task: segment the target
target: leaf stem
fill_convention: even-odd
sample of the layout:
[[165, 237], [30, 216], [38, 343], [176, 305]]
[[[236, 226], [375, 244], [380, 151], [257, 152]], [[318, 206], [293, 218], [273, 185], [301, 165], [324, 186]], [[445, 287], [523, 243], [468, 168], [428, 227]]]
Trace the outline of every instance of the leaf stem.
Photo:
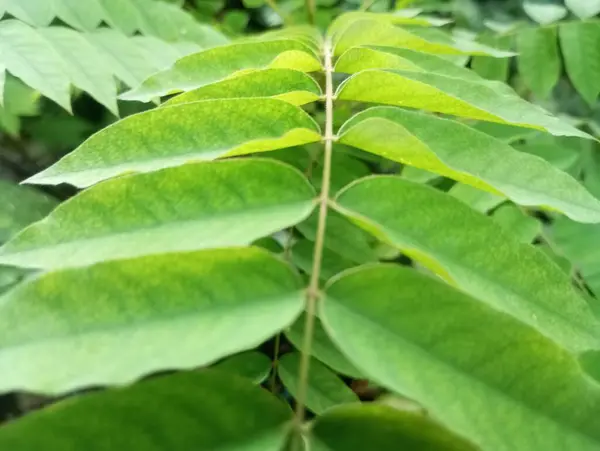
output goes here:
[[281, 332], [279, 332], [275, 338], [273, 359], [272, 366], [272, 372], [270, 380], [270, 391], [275, 394], [277, 386], [276, 382], [277, 380], [277, 375], [279, 362], [279, 358], [281, 338]]
[[306, 318], [299, 372], [299, 381], [296, 399], [296, 409], [295, 422], [299, 432], [305, 417], [305, 403], [307, 392], [310, 359], [315, 321], [316, 307], [319, 296], [319, 284], [326, 227], [330, 189], [332, 145], [333, 139], [333, 82], [332, 78], [333, 70], [332, 63], [331, 44], [327, 41], [324, 46], [324, 67], [326, 83], [325, 96], [325, 134], [323, 138], [324, 146], [324, 161], [321, 192], [319, 198], [319, 213], [313, 257], [312, 271], [306, 293]]
[[315, 25], [316, 11], [316, 5], [315, 0], [305, 0], [306, 9], [307, 9], [308, 20], [309, 24], [314, 25]]

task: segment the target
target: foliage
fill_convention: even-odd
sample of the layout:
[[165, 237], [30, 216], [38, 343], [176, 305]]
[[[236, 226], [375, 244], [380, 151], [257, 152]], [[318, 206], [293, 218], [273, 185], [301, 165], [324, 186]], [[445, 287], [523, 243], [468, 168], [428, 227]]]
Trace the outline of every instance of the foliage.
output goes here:
[[[61, 193], [62, 184], [84, 189], [61, 203], [35, 189], [8, 185], [13, 201], [0, 214], [4, 221], [0, 262], [12, 287], [0, 299], [0, 393], [23, 391], [70, 398], [0, 428], [0, 447], [11, 450], [88, 448], [97, 451], [120, 449], [318, 450], [533, 450], [600, 450], [600, 386], [597, 377], [600, 325], [598, 300], [577, 285], [546, 243], [563, 247], [593, 288], [599, 268], [560, 227], [599, 228], [598, 180], [573, 169], [586, 154], [588, 175], [596, 161], [591, 121], [573, 123], [521, 98], [518, 92], [481, 69], [492, 62], [511, 75], [505, 64], [515, 53], [441, 28], [447, 22], [411, 13], [352, 12], [339, 16], [324, 33], [308, 25], [289, 26], [196, 51], [161, 66], [120, 95], [121, 101], [159, 102], [102, 128], [58, 161], [25, 181]], [[18, 10], [20, 3], [2, 3], [15, 19], [0, 20], [0, 29], [23, 30], [40, 37], [59, 29], [73, 39], [150, 29], [142, 17], [121, 31], [104, 14], [88, 17], [92, 31], [65, 16], [67, 0], [55, 0], [50, 14], [34, 20]], [[95, 96], [94, 91], [73, 77], [58, 85], [53, 77], [32, 78], [34, 62], [49, 71], [48, 60], [23, 61], [2, 51], [7, 82], [30, 94], [26, 84], [68, 109], [70, 83]], [[558, 81], [530, 75], [538, 66], [520, 63], [521, 76], [541, 82], [530, 90], [548, 93]], [[520, 45], [547, 45], [546, 29], [527, 29]], [[69, 396], [96, 387], [109, 387], [94, 394]], [[48, 23], [55, 16], [74, 29]], [[121, 35], [126, 43], [150, 37]], [[531, 244], [542, 232], [553, 238]], [[591, 104], [592, 90], [579, 90]], [[548, 233], [536, 218], [552, 223]], [[548, 45], [543, 57], [559, 53]]]

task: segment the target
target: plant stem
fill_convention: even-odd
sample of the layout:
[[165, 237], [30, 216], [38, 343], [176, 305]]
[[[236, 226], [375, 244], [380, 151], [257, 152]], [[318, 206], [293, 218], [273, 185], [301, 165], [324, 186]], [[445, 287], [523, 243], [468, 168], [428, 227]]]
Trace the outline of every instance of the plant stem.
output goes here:
[[316, 10], [316, 5], [315, 0], [305, 0], [306, 9], [307, 9], [308, 20], [309, 24], [313, 25], [315, 24]]
[[333, 134], [333, 82], [332, 78], [333, 70], [332, 65], [331, 44], [327, 41], [324, 46], [324, 68], [326, 81], [325, 98], [325, 134], [323, 138], [324, 146], [324, 161], [321, 192], [319, 198], [319, 213], [313, 257], [312, 271], [306, 294], [306, 319], [299, 373], [299, 381], [296, 399], [296, 411], [295, 420], [298, 432], [300, 431], [305, 417], [305, 403], [307, 390], [311, 351], [315, 321], [316, 307], [319, 296], [319, 284], [328, 209], [328, 202], [330, 190], [331, 163]]
[[276, 388], [277, 373], [279, 361], [279, 356], [281, 337], [281, 332], [275, 336], [274, 352], [272, 366], [272, 372], [270, 382], [270, 391], [275, 394]]

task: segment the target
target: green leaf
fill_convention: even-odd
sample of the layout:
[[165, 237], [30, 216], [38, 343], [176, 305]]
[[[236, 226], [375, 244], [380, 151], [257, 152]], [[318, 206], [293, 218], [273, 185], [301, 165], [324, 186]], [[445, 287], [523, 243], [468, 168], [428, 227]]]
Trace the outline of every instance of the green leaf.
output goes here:
[[[357, 379], [363, 378], [362, 373], [352, 364], [346, 358], [331, 341], [331, 340], [323, 328], [320, 320], [315, 318], [311, 351], [311, 355], [331, 368], [338, 373]], [[298, 350], [303, 351], [303, 339], [305, 331], [306, 314], [304, 313], [284, 332], [287, 338]]]
[[122, 95], [121, 99], [130, 100], [149, 101], [157, 97], [184, 91], [189, 91], [224, 79], [241, 71], [271, 68], [285, 68], [308, 72], [321, 70], [321, 65], [312, 52], [306, 45], [298, 41], [290, 39], [280, 39], [252, 42], [238, 43], [207, 50], [187, 56], [177, 61], [172, 68], [160, 72], [150, 77], [139, 87]]
[[322, 95], [320, 87], [312, 77], [302, 72], [289, 69], [266, 69], [241, 75], [199, 88], [177, 96], [164, 103], [163, 106], [178, 104], [210, 99], [236, 98], [243, 97], [274, 97], [296, 105], [301, 105], [318, 100]]
[[535, 238], [541, 234], [542, 230], [541, 223], [533, 217], [528, 215], [513, 204], [504, 204], [494, 211], [492, 215], [493, 219], [502, 226], [515, 238], [524, 243], [531, 243]]
[[4, 8], [9, 14], [22, 21], [35, 26], [47, 26], [52, 20], [54, 11], [53, 10], [53, 3], [46, 0], [29, 0], [24, 2], [19, 0], [4, 0]]
[[537, 0], [526, 0], [523, 4], [523, 8], [527, 15], [539, 24], [545, 25], [553, 23], [558, 21], [566, 16], [569, 12], [563, 6], [555, 3], [545, 2]]
[[[98, 52], [101, 58], [100, 64], [106, 69], [110, 69], [114, 76], [122, 81], [128, 86], [132, 87], [137, 86], [150, 75], [169, 66], [181, 57], [197, 50], [197, 46], [193, 45], [184, 47], [166, 43], [155, 38], [140, 36], [128, 37], [114, 30], [101, 28], [92, 33], [81, 33], [82, 37], [86, 39]], [[150, 52], [147, 48], [152, 47]]]
[[585, 19], [595, 16], [600, 13], [600, 0], [565, 0], [565, 5], [576, 15], [580, 18]]
[[[333, 407], [340, 404], [358, 402], [359, 398], [338, 376], [317, 360], [311, 358], [306, 397], [306, 406], [312, 411], [317, 414], [321, 414]], [[279, 376], [286, 387], [293, 396], [297, 395], [299, 383], [298, 378], [300, 363], [300, 354], [295, 352], [286, 354], [281, 357], [278, 367]]]
[[265, 4], [265, 0], [242, 0], [243, 5], [247, 8], [251, 8], [250, 9], [254, 8], [258, 8], [264, 5]]
[[156, 172], [114, 179], [85, 191], [64, 203], [45, 219], [28, 228], [0, 249], [0, 262], [16, 266], [51, 268], [86, 265], [91, 263], [154, 254], [241, 245], [246, 245], [259, 238], [291, 226], [307, 217], [313, 209], [315, 193], [305, 177], [293, 168], [273, 160], [251, 159], [239, 159], [217, 162], [185, 165]]
[[557, 36], [555, 28], [525, 28], [517, 34], [516, 42], [517, 42], [518, 55], [517, 59], [519, 72], [526, 86], [537, 96], [545, 99], [551, 94], [552, 90], [559, 80], [562, 71], [557, 42]]
[[16, 20], [2, 20], [0, 24], [0, 59], [8, 71], [67, 110], [71, 112], [70, 97], [70, 80], [63, 70], [63, 63], [52, 48], [36, 30], [25, 24]]
[[58, 205], [58, 201], [39, 191], [28, 187], [20, 186], [4, 180], [0, 180], [0, 192], [2, 192], [2, 203], [0, 203], [0, 243], [4, 243], [16, 233], [33, 222], [41, 219]]
[[[343, 216], [334, 211], [329, 211], [327, 218], [324, 246], [339, 255], [352, 262], [359, 263], [363, 263], [369, 261], [376, 261], [377, 257], [372, 245], [374, 241], [371, 236], [355, 225]], [[297, 225], [298, 231], [304, 235], [309, 241], [315, 241], [318, 224], [318, 212], [314, 212], [308, 219]]]
[[27, 23], [38, 27], [50, 24], [54, 18], [58, 18], [72, 27], [80, 30], [91, 31], [97, 28], [103, 22], [114, 28], [128, 35], [138, 32], [142, 34], [151, 35], [170, 41], [192, 41], [206, 47], [224, 44], [228, 41], [221, 33], [208, 26], [200, 24], [189, 14], [185, 12], [179, 7], [167, 4], [163, 1], [145, 0], [87, 0], [83, 2], [79, 0], [28, 0], [24, 2], [20, 0], [2, 0], [5, 9], [15, 17]]
[[323, 414], [316, 419], [312, 429], [314, 443], [312, 448], [316, 451], [362, 451], [366, 450], [389, 451], [405, 450], [434, 451], [476, 451], [475, 447], [443, 427], [430, 418], [419, 413], [400, 411], [387, 405], [369, 404], [356, 404], [336, 407]]
[[377, 21], [384, 25], [394, 24], [395, 25], [404, 25], [416, 27], [419, 26], [440, 26], [449, 23], [449, 20], [427, 17], [415, 17], [419, 14], [406, 14], [409, 10], [405, 9], [391, 13], [383, 13], [379, 12], [375, 13], [364, 11], [351, 11], [337, 16], [327, 29], [328, 36], [335, 38], [355, 23], [359, 21]]
[[[510, 60], [506, 58], [496, 58], [484, 56], [477, 56], [472, 59], [471, 68], [482, 77], [486, 79], [506, 82], [509, 75], [510, 64]], [[512, 36], [497, 36], [493, 35], [482, 37], [481, 41], [486, 44], [503, 48], [510, 48], [513, 44], [513, 40]]]
[[573, 22], [569, 23], [561, 24], [559, 28], [559, 35], [561, 47], [567, 73], [571, 81], [576, 89], [580, 94], [591, 106], [595, 105], [597, 97], [600, 92], [600, 23], [594, 22]]
[[380, 46], [351, 47], [341, 55], [335, 64], [335, 71], [353, 74], [367, 69], [396, 69], [408, 71], [438, 73], [446, 76], [481, 81], [480, 77], [472, 71], [458, 66], [443, 58], [435, 55], [414, 51], [408, 49]]
[[504, 197], [485, 191], [475, 188], [473, 186], [460, 183], [456, 183], [447, 193], [460, 200], [468, 205], [472, 208], [482, 213], [486, 213], [506, 201]]
[[471, 440], [482, 449], [528, 451], [536, 449], [554, 451], [570, 449], [593, 451], [600, 447], [600, 387], [585, 375], [574, 357], [531, 328], [445, 284], [406, 267], [378, 265], [347, 273], [330, 283], [321, 307], [321, 317], [333, 340], [353, 362], [380, 384], [420, 403], [431, 415], [455, 432]]
[[364, 45], [373, 45], [406, 48], [422, 52], [452, 55], [487, 55], [499, 57], [511, 56], [512, 53], [497, 50], [472, 41], [451, 36], [437, 30], [429, 30], [423, 31], [415, 28], [405, 29], [380, 20], [365, 19], [355, 21], [334, 36], [334, 56], [339, 56], [352, 47]]
[[600, 342], [600, 322], [594, 316], [588, 304], [577, 294], [568, 277], [543, 254], [530, 246], [521, 244], [499, 225], [450, 196], [428, 186], [410, 182], [398, 177], [382, 176], [364, 179], [351, 185], [339, 194], [334, 203], [335, 209], [351, 218], [358, 224], [381, 239], [395, 246], [464, 291], [499, 310], [503, 311], [536, 328], [568, 349], [581, 350], [596, 348]]
[[5, 99], [5, 95], [6, 75], [6, 69], [4, 65], [0, 62], [0, 107], [4, 105]]
[[350, 145], [387, 158], [437, 173], [508, 198], [522, 205], [542, 206], [563, 212], [573, 219], [582, 222], [600, 222], [600, 202], [574, 179], [540, 158], [517, 151], [510, 146], [485, 134], [458, 122], [421, 113], [390, 107], [374, 107], [359, 113], [348, 121], [339, 131], [339, 142]]
[[493, 122], [505, 123], [542, 130], [557, 135], [575, 136], [589, 138], [589, 135], [554, 117], [538, 106], [530, 104], [521, 98], [509, 87], [499, 82], [463, 80], [432, 73], [426, 73], [392, 70], [365, 70], [352, 76], [339, 86], [336, 93], [337, 99], [386, 104], [420, 109]]
[[266, 151], [320, 141], [321, 137], [319, 127], [311, 117], [299, 108], [281, 100], [264, 98], [260, 99], [231, 99], [203, 101], [156, 109], [130, 116], [102, 130], [83, 143], [80, 147], [49, 168], [27, 180], [28, 183], [43, 184], [69, 183], [79, 187], [86, 187], [105, 179], [131, 172], [149, 172], [194, 161], [209, 161], [219, 158]]
[[228, 355], [253, 348], [293, 322], [303, 309], [304, 297], [299, 279], [285, 263], [258, 248], [231, 248], [190, 253], [175, 253], [100, 264], [44, 274], [19, 285], [3, 297], [0, 306], [0, 392], [19, 390], [56, 394], [87, 386], [129, 383], [146, 374], [162, 370], [192, 368], [210, 364]]
[[146, 381], [134, 386], [75, 398], [34, 413], [4, 426], [0, 431], [0, 447], [12, 451], [86, 449], [91, 451], [138, 450], [162, 449], [172, 451], [186, 451], [191, 449], [206, 451], [218, 449], [224, 451], [279, 451], [285, 443], [291, 412], [285, 405], [263, 390], [254, 386], [244, 379], [216, 371], [204, 371], [200, 373], [183, 373]]
[[[337, 273], [355, 266], [354, 262], [325, 247], [322, 253], [320, 277], [323, 281], [332, 277]], [[291, 247], [291, 256], [293, 261], [296, 266], [307, 274], [312, 272], [315, 243], [307, 239], [300, 239]]]
[[82, 34], [62, 27], [48, 27], [38, 31], [59, 58], [63, 68], [71, 83], [77, 87], [87, 92], [100, 103], [106, 106], [113, 114], [118, 115], [118, 111], [116, 99], [117, 91], [113, 76], [109, 68], [103, 67], [102, 57], [98, 52]]
[[249, 351], [229, 357], [215, 365], [214, 368], [227, 373], [238, 375], [251, 380], [256, 384], [262, 383], [268, 376], [271, 370], [271, 361], [266, 355], [256, 351]]
[[595, 294], [600, 296], [600, 225], [580, 224], [565, 218], [557, 218], [551, 227], [549, 237], [557, 251], [569, 259]]
[[592, 144], [593, 142], [576, 139], [566, 138], [559, 138], [544, 134], [540, 134], [537, 136], [533, 136], [528, 139], [522, 144], [514, 144], [513, 147], [518, 150], [544, 159], [556, 167], [564, 171], [574, 174], [581, 157], [582, 149], [582, 145]]

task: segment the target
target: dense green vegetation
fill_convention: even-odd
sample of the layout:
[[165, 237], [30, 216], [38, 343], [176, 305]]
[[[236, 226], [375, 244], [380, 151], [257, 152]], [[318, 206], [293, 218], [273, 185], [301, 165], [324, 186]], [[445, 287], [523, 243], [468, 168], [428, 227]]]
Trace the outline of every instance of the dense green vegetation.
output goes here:
[[345, 1], [99, 0], [0, 1], [0, 396], [0, 449], [12, 450], [301, 450], [600, 450], [600, 175], [598, 101], [600, 87], [600, 2], [592, 1]]

